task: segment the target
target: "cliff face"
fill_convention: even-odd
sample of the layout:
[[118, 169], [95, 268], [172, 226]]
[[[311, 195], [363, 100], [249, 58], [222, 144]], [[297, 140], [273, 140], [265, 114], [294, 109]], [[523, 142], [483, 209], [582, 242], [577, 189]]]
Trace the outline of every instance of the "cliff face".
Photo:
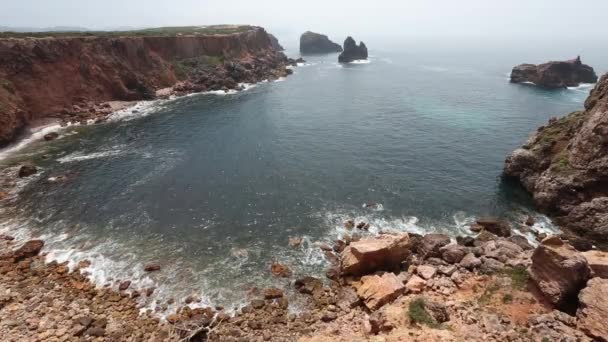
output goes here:
[[567, 229], [600, 241], [608, 242], [608, 73], [599, 80], [586, 101], [584, 110], [572, 113], [560, 119], [551, 119], [548, 125], [540, 127], [537, 131], [522, 148], [516, 150], [507, 158], [505, 166], [505, 175], [517, 179], [533, 196], [535, 202], [540, 209], [554, 216], [557, 223]]
[[537, 85], [548, 88], [564, 88], [570, 86], [577, 86], [583, 83], [594, 83], [598, 80], [593, 68], [581, 62], [580, 57], [567, 61], [560, 61], [550, 62], [538, 65], [530, 64], [522, 64], [514, 67], [511, 73], [511, 82], [516, 83], [531, 82]]
[[329, 53], [342, 52], [342, 47], [338, 44], [332, 41], [325, 35], [308, 31], [301, 35], [300, 40], [300, 52], [303, 54], [320, 54]]
[[187, 68], [182, 68], [181, 61], [195, 61], [194, 66], [205, 64], [206, 69], [223, 68], [223, 63], [236, 61], [249, 63], [253, 69], [261, 63], [270, 68], [279, 68], [286, 58], [273, 47], [271, 39], [263, 28], [253, 27], [242, 32], [227, 34], [207, 34], [160, 36], [88, 37], [10, 38], [0, 39], [0, 145], [11, 141], [18, 134], [20, 129], [35, 119], [51, 116], [75, 115], [84, 108], [93, 111], [91, 104], [114, 100], [137, 100], [153, 98], [157, 89], [173, 86], [180, 79], [187, 79], [194, 68], [189, 63]]

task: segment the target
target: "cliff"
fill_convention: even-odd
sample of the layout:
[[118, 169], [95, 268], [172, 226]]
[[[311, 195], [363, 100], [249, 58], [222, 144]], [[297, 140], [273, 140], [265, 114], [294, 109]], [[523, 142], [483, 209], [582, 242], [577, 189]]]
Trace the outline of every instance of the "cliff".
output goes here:
[[551, 119], [547, 125], [539, 128], [523, 147], [516, 150], [507, 158], [504, 171], [506, 176], [516, 179], [532, 194], [536, 204], [540, 209], [553, 216], [562, 227], [600, 242], [608, 242], [608, 73], [599, 80], [586, 101], [584, 110], [572, 113], [560, 119]]
[[345, 39], [344, 45], [344, 51], [340, 54], [338, 59], [340, 63], [349, 63], [356, 60], [366, 60], [368, 57], [368, 51], [366, 46], [362, 41], [358, 46], [354, 39], [350, 36]]
[[577, 86], [583, 83], [593, 83], [597, 82], [597, 76], [593, 68], [588, 65], [582, 63], [579, 56], [575, 59], [567, 61], [554, 61], [538, 65], [530, 64], [522, 64], [513, 68], [510, 78], [511, 82], [518, 83], [530, 82], [536, 85], [548, 88], [563, 88], [571, 86]]
[[264, 78], [284, 76], [289, 72], [284, 68], [290, 61], [274, 48], [272, 38], [262, 27], [247, 27], [221, 26], [179, 31], [178, 29], [136, 31], [122, 35], [97, 33], [72, 36], [28, 37], [9, 37], [0, 39], [0, 145], [5, 144], [16, 138], [22, 128], [34, 120], [50, 116], [80, 120], [89, 119], [97, 110], [95, 105], [105, 101], [119, 100], [130, 101], [154, 98], [156, 90], [176, 85], [180, 81], [188, 81], [181, 85], [180, 91], [199, 91], [209, 89], [236, 88], [239, 82], [255, 82]]

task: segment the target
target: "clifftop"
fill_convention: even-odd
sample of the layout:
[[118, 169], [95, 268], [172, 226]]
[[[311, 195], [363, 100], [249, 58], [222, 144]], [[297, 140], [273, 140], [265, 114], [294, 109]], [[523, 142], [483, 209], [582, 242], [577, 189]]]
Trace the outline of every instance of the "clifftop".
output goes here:
[[237, 88], [239, 83], [252, 83], [268, 78], [285, 76], [290, 71], [285, 68], [289, 60], [274, 47], [271, 37], [263, 28], [251, 26], [210, 26], [206, 27], [164, 28], [122, 32], [3, 33], [9, 38], [0, 38], [0, 146], [13, 140], [26, 125], [36, 119], [52, 116], [68, 121], [85, 121], [100, 118], [96, 114], [105, 110], [97, 105], [106, 101], [133, 101], [155, 98], [155, 90], [176, 86], [175, 90], [181, 92], [229, 89]]
[[522, 148], [516, 150], [507, 158], [505, 166], [505, 175], [517, 179], [533, 196], [535, 202], [540, 209], [554, 216], [562, 227], [605, 243], [608, 242], [608, 73], [599, 80], [586, 101], [584, 110], [572, 113], [560, 119], [552, 118], [546, 126], [541, 126]]

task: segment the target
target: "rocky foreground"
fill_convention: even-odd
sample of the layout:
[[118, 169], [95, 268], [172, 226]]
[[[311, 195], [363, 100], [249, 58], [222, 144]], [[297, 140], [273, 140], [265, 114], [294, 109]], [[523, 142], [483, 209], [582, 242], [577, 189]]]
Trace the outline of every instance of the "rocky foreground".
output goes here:
[[585, 102], [584, 110], [574, 112], [562, 118], [552, 118], [547, 125], [539, 127], [536, 133], [520, 148], [514, 151], [506, 160], [504, 171], [505, 175], [521, 183], [533, 196], [535, 204], [543, 211], [553, 217], [562, 228], [590, 238], [602, 244], [608, 243], [608, 196], [606, 192], [608, 188], [608, 75], [603, 75]]
[[579, 55], [576, 59], [565, 61], [555, 61], [544, 63], [539, 65], [531, 64], [522, 64], [513, 68], [510, 78], [511, 82], [516, 83], [530, 83], [547, 88], [562, 88], [579, 86], [582, 83], [596, 83], [598, 78], [592, 67], [582, 63]]
[[103, 121], [106, 116], [113, 111], [110, 101], [130, 101], [149, 100], [157, 97], [157, 91], [163, 89], [161, 96], [213, 90], [239, 89], [241, 83], [254, 83], [267, 79], [274, 79], [291, 74], [291, 70], [287, 67], [296, 63], [280, 52], [279, 42], [262, 28], [249, 26], [221, 26], [182, 32], [172, 31], [166, 34], [152, 32], [146, 34], [136, 31], [117, 36], [107, 36], [102, 33], [91, 37], [71, 36], [0, 38], [0, 146], [11, 142], [31, 123], [43, 118], [57, 118], [65, 122], [78, 122]]
[[[509, 224], [493, 219], [480, 219], [471, 229], [479, 234], [475, 237], [458, 237], [456, 243], [443, 234], [381, 234], [377, 237], [359, 238], [357, 230], [366, 228], [349, 221], [344, 224], [354, 232], [331, 245], [319, 244], [332, 266], [327, 270], [327, 280], [308, 277], [293, 280], [290, 285], [307, 304], [301, 312], [292, 311], [283, 289], [275, 288], [252, 290], [253, 301], [230, 316], [221, 308], [194, 308], [190, 298], [182, 299], [183, 307], [162, 321], [149, 311], [140, 312], [136, 300], [138, 296], [150, 296], [154, 291], [126, 291], [129, 283], [121, 283], [118, 291], [94, 287], [80, 270], [86, 263], [71, 271], [64, 264], [43, 263], [44, 242], [37, 240], [16, 244], [9, 235], [0, 237], [0, 335], [6, 341], [349, 341], [608, 341], [608, 329], [604, 321], [608, 314], [608, 255], [566, 236], [538, 237], [543, 240], [536, 249], [522, 236], [512, 234]], [[288, 265], [271, 264], [268, 276], [291, 277]], [[289, 244], [298, 249], [299, 238], [291, 238]]]

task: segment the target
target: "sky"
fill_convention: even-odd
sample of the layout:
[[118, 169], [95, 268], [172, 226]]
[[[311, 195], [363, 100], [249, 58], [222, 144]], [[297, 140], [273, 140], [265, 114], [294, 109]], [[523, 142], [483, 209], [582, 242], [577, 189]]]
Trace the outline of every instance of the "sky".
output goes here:
[[605, 17], [608, 12], [608, 0], [369, 0], [365, 1], [323, 0], [290, 1], [278, 0], [227, 0], [219, 1], [197, 0], [46, 0], [0, 0], [0, 26], [29, 27], [76, 26], [94, 29], [111, 29], [129, 27], [177, 26], [217, 24], [252, 24], [266, 27], [270, 31], [289, 33], [309, 30], [340, 35], [348, 33], [358, 33], [364, 35], [435, 37], [549, 37], [558, 38], [597, 37], [606, 36]]

